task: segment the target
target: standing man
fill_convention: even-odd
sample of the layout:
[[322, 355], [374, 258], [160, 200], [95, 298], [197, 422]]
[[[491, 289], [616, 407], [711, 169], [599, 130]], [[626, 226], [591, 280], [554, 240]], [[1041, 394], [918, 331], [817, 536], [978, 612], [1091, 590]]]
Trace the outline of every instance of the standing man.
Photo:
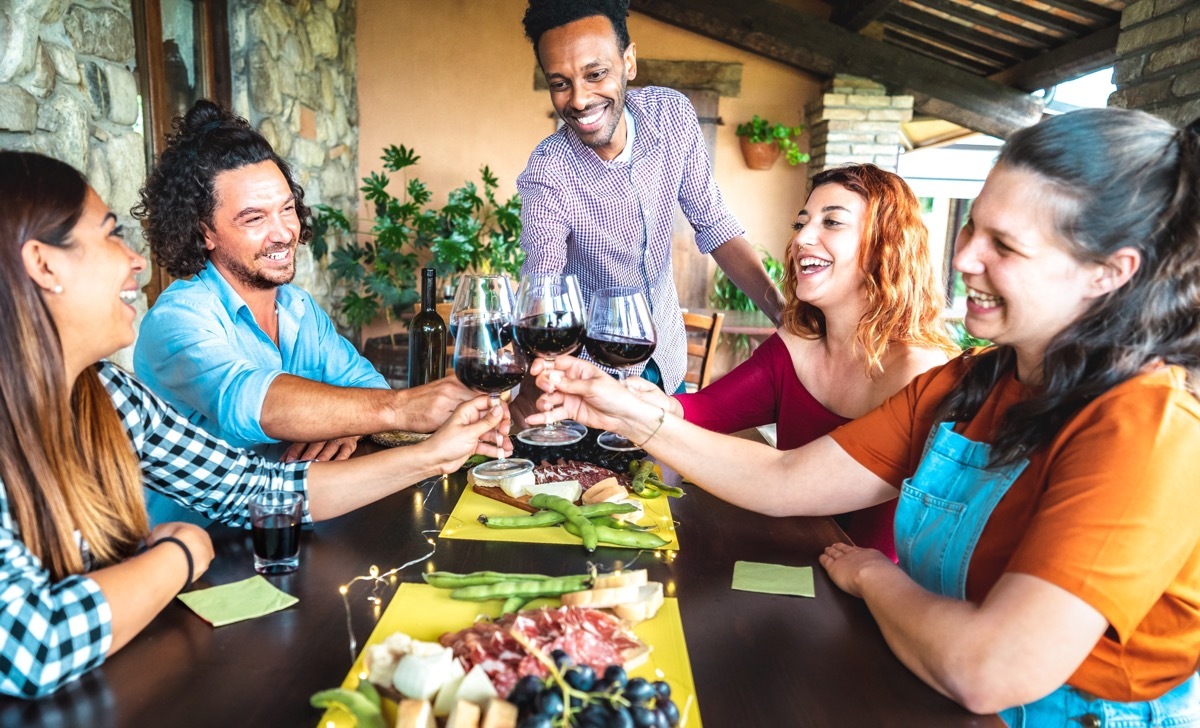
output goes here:
[[656, 351], [641, 374], [671, 393], [680, 389], [686, 369], [686, 339], [671, 267], [672, 220], [677, 203], [695, 230], [699, 251], [712, 254], [727, 275], [777, 324], [784, 301], [745, 236], [744, 230], [726, 207], [711, 174], [708, 155], [694, 109], [682, 93], [653, 86], [627, 92], [627, 83], [637, 75], [635, 49], [626, 27], [628, 0], [530, 0], [523, 23], [548, 84], [552, 103], [565, 124], [536, 147], [516, 184], [522, 199], [522, 244], [527, 256], [522, 273], [561, 272], [578, 276], [586, 303], [596, 289], [619, 285], [639, 287], [647, 294], [658, 336]]
[[164, 291], [143, 320], [134, 353], [134, 367], [140, 379], [192, 421], [231, 444], [274, 459], [328, 460], [349, 458], [362, 434], [398, 429], [428, 432], [440, 426], [459, 403], [475, 396], [452, 377], [410, 390], [389, 390], [385, 379], [336, 331], [331, 320], [308, 293], [292, 285], [297, 247], [312, 237], [302, 188], [294, 181], [289, 166], [245, 120], [207, 100], [199, 100], [182, 119], [147, 180], [133, 214], [144, 221], [154, 260], [178, 278]]

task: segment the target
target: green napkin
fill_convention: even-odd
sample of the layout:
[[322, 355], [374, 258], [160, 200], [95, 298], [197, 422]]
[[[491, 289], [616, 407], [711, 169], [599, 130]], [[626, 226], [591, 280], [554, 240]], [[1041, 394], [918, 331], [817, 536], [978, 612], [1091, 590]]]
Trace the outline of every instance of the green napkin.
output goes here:
[[244, 580], [206, 589], [180, 593], [177, 598], [214, 627], [218, 627], [278, 611], [297, 603], [298, 599], [279, 590], [259, 574]]
[[795, 567], [755, 562], [739, 561], [735, 563], [732, 589], [773, 594], [815, 597], [812, 567]]

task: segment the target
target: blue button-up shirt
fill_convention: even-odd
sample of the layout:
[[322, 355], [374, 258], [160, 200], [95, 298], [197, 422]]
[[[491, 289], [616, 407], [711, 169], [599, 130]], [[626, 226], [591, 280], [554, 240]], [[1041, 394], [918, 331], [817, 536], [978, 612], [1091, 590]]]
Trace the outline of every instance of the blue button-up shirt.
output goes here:
[[279, 347], [257, 324], [248, 306], [210, 262], [194, 278], [174, 281], [161, 295], [142, 322], [134, 354], [136, 376], [194, 423], [235, 446], [277, 459], [286, 447], [261, 430], [261, 412], [268, 388], [278, 375], [285, 373], [340, 387], [389, 388], [386, 381], [335, 328], [331, 320], [308, 293], [290, 284], [276, 288]]

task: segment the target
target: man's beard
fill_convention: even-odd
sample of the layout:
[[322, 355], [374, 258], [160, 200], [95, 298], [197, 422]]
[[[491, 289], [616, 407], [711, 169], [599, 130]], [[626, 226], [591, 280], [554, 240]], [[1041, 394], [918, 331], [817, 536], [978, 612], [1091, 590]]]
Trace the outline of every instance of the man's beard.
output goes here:
[[289, 283], [294, 279], [296, 270], [294, 252], [293, 253], [290, 269], [284, 279], [280, 280], [269, 278], [260, 271], [253, 270], [238, 260], [226, 260], [222, 261], [229, 272], [238, 282], [254, 290], [271, 290], [285, 284]]

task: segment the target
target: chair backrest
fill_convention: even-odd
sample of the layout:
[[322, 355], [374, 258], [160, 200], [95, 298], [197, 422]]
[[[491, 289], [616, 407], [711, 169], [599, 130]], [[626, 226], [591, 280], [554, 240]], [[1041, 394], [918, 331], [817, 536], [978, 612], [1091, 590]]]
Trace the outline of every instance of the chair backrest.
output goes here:
[[[707, 386], [711, 378], [712, 356], [716, 350], [724, 317], [723, 313], [715, 312], [710, 315], [705, 315], [688, 312], [683, 312], [684, 329], [689, 333], [687, 349], [689, 360], [688, 371], [685, 375], [685, 384], [694, 385], [696, 389]], [[693, 366], [693, 359], [698, 359], [698, 367]], [[689, 334], [700, 334], [693, 337]]]

